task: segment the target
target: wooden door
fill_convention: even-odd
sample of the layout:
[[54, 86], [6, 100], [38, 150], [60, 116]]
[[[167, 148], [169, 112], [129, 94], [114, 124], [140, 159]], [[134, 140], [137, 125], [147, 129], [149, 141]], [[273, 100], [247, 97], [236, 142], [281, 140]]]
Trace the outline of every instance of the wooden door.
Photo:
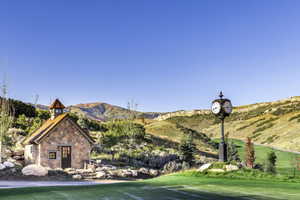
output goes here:
[[66, 168], [71, 168], [71, 146], [62, 146], [61, 149], [61, 166], [63, 169]]

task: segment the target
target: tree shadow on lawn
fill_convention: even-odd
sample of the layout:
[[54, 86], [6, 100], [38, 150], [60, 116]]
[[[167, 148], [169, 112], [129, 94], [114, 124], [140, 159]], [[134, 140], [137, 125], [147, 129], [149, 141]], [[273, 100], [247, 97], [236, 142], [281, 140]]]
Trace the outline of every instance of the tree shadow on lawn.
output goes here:
[[[238, 195], [218, 194], [204, 190], [188, 189], [184, 186], [179, 185], [169, 186], [165, 186], [162, 184], [156, 184], [137, 182], [133, 182], [131, 183], [119, 183], [107, 185], [80, 186], [42, 187], [21, 188], [11, 189], [0, 189], [0, 199], [27, 200], [37, 199], [37, 196], [44, 200], [62, 199], [71, 200], [69, 199], [84, 200], [84, 199], [95, 200], [107, 199], [114, 200], [123, 199], [133, 200], [137, 199], [144, 200], [165, 200], [169, 199], [184, 200], [182, 199], [191, 200], [209, 199], [216, 200], [226, 200], [247, 200], [251, 199], [266, 200], [271, 200], [276, 198], [265, 197], [257, 195]], [[76, 198], [71, 198], [72, 195]]]

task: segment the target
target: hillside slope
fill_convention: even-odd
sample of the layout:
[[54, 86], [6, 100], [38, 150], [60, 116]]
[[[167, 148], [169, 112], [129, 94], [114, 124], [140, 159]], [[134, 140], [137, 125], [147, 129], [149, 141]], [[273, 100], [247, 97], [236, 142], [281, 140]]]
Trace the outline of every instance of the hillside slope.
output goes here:
[[[263, 144], [282, 149], [294, 151], [300, 151], [300, 97], [292, 97], [290, 98], [273, 102], [260, 103], [242, 106], [234, 108], [232, 115], [226, 119], [225, 126], [225, 133], [231, 138], [241, 139], [243, 140], [247, 137], [251, 137], [255, 143]], [[210, 112], [203, 112], [202, 114], [190, 115], [184, 113], [180, 116], [178, 113], [171, 117], [162, 120], [163, 117], [160, 117], [150, 125], [154, 127], [159, 126], [164, 122], [167, 122], [175, 124], [179, 124], [185, 127], [190, 128], [205, 134], [210, 137], [220, 137], [220, 130], [218, 121]], [[164, 132], [174, 132], [171, 128], [170, 130], [164, 130]]]

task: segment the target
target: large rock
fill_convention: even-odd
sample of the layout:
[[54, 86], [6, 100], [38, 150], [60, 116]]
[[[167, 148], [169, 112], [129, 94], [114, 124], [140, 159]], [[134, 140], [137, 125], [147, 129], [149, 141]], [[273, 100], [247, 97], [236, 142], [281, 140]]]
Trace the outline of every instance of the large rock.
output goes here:
[[96, 178], [106, 178], [106, 173], [103, 171], [100, 171], [96, 172]]
[[230, 164], [225, 166], [226, 171], [235, 171], [239, 170], [239, 167], [235, 165]]
[[158, 176], [159, 175], [159, 171], [154, 169], [150, 169], [149, 172], [150, 175], [153, 176]]
[[131, 170], [132, 175], [133, 177], [137, 177], [138, 175], [138, 171], [136, 170]]
[[45, 168], [44, 167], [33, 164], [29, 165], [23, 168], [22, 170], [22, 174], [28, 176], [26, 175], [41, 176], [46, 176], [48, 174], [48, 170]]
[[79, 174], [76, 174], [71, 177], [76, 180], [81, 180], [82, 178], [83, 177]]
[[16, 165], [14, 163], [7, 161], [6, 161], [2, 164], [9, 168], [12, 168]]
[[124, 178], [127, 177], [131, 177], [132, 176], [132, 172], [129, 170], [120, 170], [118, 174], [119, 176]]
[[212, 164], [211, 163], [207, 163], [203, 165], [196, 171], [202, 172], [208, 169], [209, 169]]
[[137, 171], [140, 173], [145, 174], [149, 174], [149, 169], [145, 168], [141, 168]]
[[2, 170], [6, 168], [6, 166], [5, 165], [0, 163], [0, 170]]

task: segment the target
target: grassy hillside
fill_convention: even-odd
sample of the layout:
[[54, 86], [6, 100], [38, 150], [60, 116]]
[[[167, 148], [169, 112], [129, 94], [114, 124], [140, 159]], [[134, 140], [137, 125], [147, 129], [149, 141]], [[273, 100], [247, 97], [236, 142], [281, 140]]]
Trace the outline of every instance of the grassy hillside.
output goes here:
[[191, 129], [186, 128], [167, 121], [159, 121], [145, 126], [146, 130], [146, 132], [157, 137], [163, 138], [163, 139], [171, 141], [178, 143], [184, 138], [189, 131], [193, 134], [194, 142], [199, 150], [209, 153], [216, 153], [217, 148], [216, 150], [217, 145], [206, 135], [200, 132], [195, 131]]
[[220, 177], [214, 178], [202, 176], [195, 176], [188, 173], [180, 173], [143, 181], [139, 181], [106, 185], [89, 186], [57, 187], [24, 188], [14, 189], [1, 189], [0, 198], [8, 200], [29, 200], [33, 199], [46, 200], [54, 199], [67, 200], [80, 200], [84, 199], [95, 200], [118, 200], [122, 199], [139, 200], [197, 200], [202, 199], [206, 200], [225, 199], [241, 200], [252, 199], [268, 200], [277, 199], [300, 199], [300, 187], [299, 183], [271, 180], [260, 180], [225, 178]]
[[[300, 151], [300, 97], [293, 97], [291, 98], [274, 102], [253, 104], [237, 107], [235, 107], [231, 116], [225, 120], [225, 132], [230, 138], [241, 139], [243, 140], [247, 137], [251, 137], [255, 143], [267, 145], [287, 150], [296, 151]], [[220, 130], [218, 120], [211, 113], [206, 113], [202, 114], [198, 114], [190, 116], [184, 116], [186, 115], [172, 117], [162, 120], [157, 120], [150, 125], [157, 128], [165, 122], [175, 124], [179, 124], [185, 127], [193, 129], [199, 132], [207, 134], [210, 137], [216, 138], [220, 137]], [[165, 129], [163, 134], [165, 134], [169, 131]], [[171, 128], [169, 132], [173, 131]]]

